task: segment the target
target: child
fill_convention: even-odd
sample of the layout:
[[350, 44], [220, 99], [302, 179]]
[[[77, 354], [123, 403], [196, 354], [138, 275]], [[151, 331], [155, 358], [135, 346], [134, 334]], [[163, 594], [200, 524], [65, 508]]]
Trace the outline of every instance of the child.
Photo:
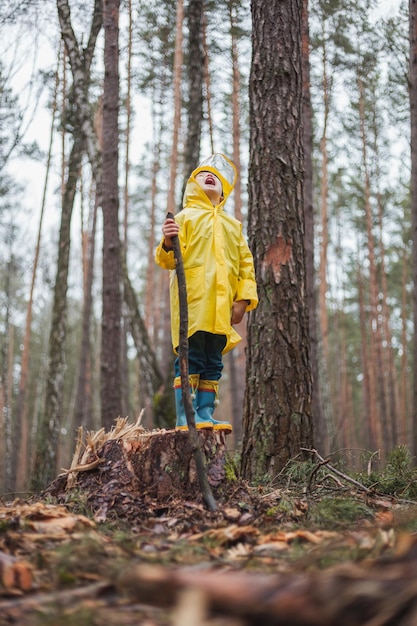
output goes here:
[[[179, 340], [179, 301], [172, 238], [178, 234], [184, 265], [188, 305], [189, 377], [197, 428], [209, 428], [230, 433], [232, 429], [230, 423], [213, 419], [213, 414], [217, 401], [219, 380], [223, 369], [222, 355], [234, 347], [242, 339], [231, 325], [240, 323], [246, 311], [256, 308], [258, 302], [253, 261], [253, 257], [243, 236], [241, 223], [224, 212], [224, 204], [234, 188], [237, 174], [234, 164], [222, 154], [214, 154], [199, 165], [192, 173], [185, 188], [182, 211], [174, 219], [166, 219], [162, 228], [163, 238], [156, 251], [156, 263], [170, 272], [171, 331], [174, 351], [177, 355]], [[182, 394], [178, 356], [175, 362], [176, 429], [187, 430], [187, 424]]]

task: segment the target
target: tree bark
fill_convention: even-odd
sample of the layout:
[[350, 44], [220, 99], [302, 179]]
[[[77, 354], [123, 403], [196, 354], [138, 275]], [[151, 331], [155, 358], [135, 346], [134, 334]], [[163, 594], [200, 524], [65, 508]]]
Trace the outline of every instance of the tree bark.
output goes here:
[[212, 116], [212, 105], [211, 82], [209, 64], [209, 56], [207, 40], [207, 21], [206, 14], [203, 9], [202, 39], [204, 54], [204, 79], [206, 94], [207, 117], [209, 130], [209, 136], [211, 151], [213, 153], [215, 152], [214, 145], [213, 114]]
[[409, 84], [410, 106], [411, 142], [411, 202], [412, 224], [412, 240], [413, 244], [412, 261], [412, 276], [414, 288], [413, 295], [413, 320], [414, 324], [413, 343], [413, 386], [412, 445], [412, 453], [415, 460], [417, 459], [417, 0], [409, 0]]
[[169, 189], [167, 203], [167, 212], [175, 214], [175, 193], [178, 163], [178, 141], [181, 123], [181, 71], [183, 59], [183, 52], [182, 48], [183, 42], [183, 29], [184, 13], [183, 0], [178, 0], [176, 12], [176, 35], [174, 59], [174, 74], [173, 78], [174, 84], [174, 113], [172, 139], [170, 167]]
[[324, 454], [328, 454], [328, 435], [321, 397], [321, 368], [319, 355], [320, 351], [318, 320], [315, 262], [314, 254], [315, 246], [315, 214], [313, 200], [313, 167], [312, 163], [313, 139], [312, 110], [310, 92], [310, 43], [308, 17], [308, 0], [303, 0], [302, 11], [302, 52], [303, 74], [303, 138], [304, 160], [304, 208], [305, 230], [306, 282], [306, 294], [309, 313], [309, 328], [311, 367], [313, 372], [312, 401], [312, 416], [314, 427], [315, 445]]
[[183, 191], [190, 175], [193, 170], [198, 164], [200, 157], [200, 149], [201, 131], [203, 115], [203, 95], [202, 91], [204, 74], [204, 58], [202, 40], [203, 0], [189, 0], [187, 12], [188, 32], [188, 58], [187, 62], [188, 76], [187, 128], [187, 134], [184, 155], [184, 180]]
[[[242, 171], [240, 149], [241, 136], [240, 117], [240, 101], [241, 81], [239, 65], [238, 45], [236, 31], [238, 19], [236, 15], [236, 3], [232, 0], [228, 1], [228, 10], [230, 23], [231, 43], [232, 83], [232, 138], [233, 142], [232, 159], [237, 169], [237, 177], [233, 193], [234, 199], [234, 214], [239, 221], [243, 223], [242, 202], [241, 169]], [[247, 326], [246, 320], [239, 326], [238, 331], [242, 338], [241, 343], [229, 355], [230, 387], [231, 409], [233, 428], [232, 437], [236, 443], [240, 442], [242, 437], [242, 416], [244, 400], [246, 375], [246, 364]]]
[[254, 256], [259, 295], [259, 307], [251, 313], [248, 331], [248, 377], [245, 401], [242, 464], [243, 475], [250, 480], [265, 474], [277, 472], [312, 439], [311, 400], [311, 369], [310, 364], [304, 247], [302, 119], [302, 101], [301, 4], [295, 0], [284, 3], [278, 0], [252, 1], [252, 60], [250, 82], [250, 154], [249, 177], [249, 240]]
[[89, 429], [93, 428], [92, 416], [91, 411], [92, 407], [91, 396], [91, 346], [90, 335], [91, 315], [93, 300], [92, 291], [94, 272], [95, 245], [97, 214], [98, 209], [97, 204], [97, 196], [95, 195], [93, 202], [91, 221], [91, 226], [86, 253], [87, 257], [86, 259], [85, 280], [82, 319], [82, 337], [80, 349], [80, 353], [78, 379], [74, 413], [74, 423], [75, 427], [83, 426]]
[[121, 373], [121, 247], [119, 229], [118, 147], [119, 143], [118, 115], [119, 111], [119, 39], [119, 8], [120, 0], [105, 0], [103, 19], [105, 33], [104, 60], [105, 72], [103, 94], [102, 208], [103, 212], [103, 256], [102, 303], [101, 372], [101, 413], [103, 426], [109, 430], [114, 420], [121, 414], [123, 381]]
[[362, 79], [358, 77], [359, 115], [360, 134], [362, 151], [362, 167], [364, 174], [364, 203], [367, 243], [367, 249], [369, 265], [369, 308], [370, 366], [370, 403], [369, 410], [375, 413], [375, 420], [380, 422], [381, 439], [378, 443], [378, 448], [382, 448], [383, 453], [387, 454], [391, 446], [391, 439], [388, 424], [388, 419], [385, 394], [383, 353], [382, 349], [378, 306], [379, 302], [379, 290], [375, 253], [375, 239], [373, 229], [374, 218], [371, 205], [371, 190], [367, 150], [367, 139], [365, 123], [365, 102], [364, 85]]
[[329, 235], [328, 228], [328, 171], [327, 132], [330, 104], [330, 83], [328, 75], [326, 39], [324, 31], [325, 27], [323, 22], [322, 29], [322, 55], [323, 75], [322, 79], [323, 95], [323, 129], [320, 141], [321, 167], [320, 198], [320, 223], [321, 227], [320, 250], [319, 273], [319, 316], [322, 348], [323, 350], [324, 362], [327, 369], [329, 362], [329, 347], [328, 343], [329, 327], [327, 304], [327, 295], [329, 287], [327, 277]]

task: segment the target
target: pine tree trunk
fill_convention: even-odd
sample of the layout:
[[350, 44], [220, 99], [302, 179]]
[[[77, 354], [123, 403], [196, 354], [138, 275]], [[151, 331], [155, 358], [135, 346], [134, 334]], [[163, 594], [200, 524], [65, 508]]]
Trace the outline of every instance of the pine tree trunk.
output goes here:
[[411, 197], [412, 231], [413, 250], [412, 255], [412, 276], [414, 288], [413, 293], [413, 320], [414, 324], [413, 343], [413, 404], [412, 427], [412, 438], [413, 446], [412, 453], [416, 463], [417, 455], [417, 0], [409, 0], [409, 38], [410, 42], [409, 67], [410, 122], [411, 126]]
[[328, 342], [329, 328], [327, 305], [327, 295], [329, 287], [327, 277], [328, 261], [327, 257], [329, 240], [328, 227], [328, 165], [327, 142], [327, 132], [330, 104], [330, 91], [328, 74], [326, 41], [324, 35], [324, 25], [323, 28], [323, 42], [322, 53], [323, 75], [322, 81], [323, 93], [323, 130], [320, 142], [321, 164], [320, 205], [321, 212], [320, 219], [321, 230], [320, 249], [319, 276], [319, 315], [322, 347], [323, 351], [324, 361], [327, 369], [329, 362], [329, 346]]
[[119, 144], [118, 116], [119, 112], [119, 46], [118, 42], [119, 32], [118, 18], [120, 0], [105, 0], [104, 5], [104, 13], [103, 18], [105, 34], [104, 57], [105, 74], [103, 93], [103, 143], [102, 166], [103, 251], [102, 316], [101, 361], [101, 406], [102, 424], [108, 430], [122, 411], [123, 382], [121, 372], [121, 250], [119, 231], [118, 148]]
[[[229, 0], [228, 4], [231, 36], [232, 89], [232, 137], [233, 143], [232, 158], [238, 174], [234, 189], [234, 214], [239, 221], [243, 222], [242, 204], [241, 165], [240, 147], [241, 137], [240, 117], [241, 113], [240, 100], [241, 80], [240, 76], [238, 47], [236, 34], [237, 20], [235, 13], [233, 0]], [[246, 377], [246, 355], [245, 350], [247, 343], [247, 322], [245, 318], [237, 329], [243, 339], [236, 349], [229, 353], [230, 382], [231, 416], [233, 427], [233, 439], [237, 444], [242, 438], [242, 417]]]
[[207, 117], [208, 122], [211, 151], [213, 153], [215, 152], [214, 145], [214, 132], [213, 127], [212, 104], [211, 83], [209, 65], [209, 54], [207, 40], [207, 20], [206, 15], [203, 10], [203, 24], [202, 39], [204, 54], [204, 78], [206, 93]]
[[152, 169], [151, 188], [150, 217], [148, 247], [148, 264], [146, 274], [145, 297], [145, 314], [144, 318], [147, 330], [152, 340], [153, 347], [157, 346], [158, 330], [158, 306], [155, 302], [156, 280], [155, 246], [156, 242], [155, 232], [156, 222], [157, 181], [157, 177], [160, 166], [160, 138], [156, 137], [154, 141]]
[[242, 469], [244, 477], [250, 479], [278, 471], [294, 456], [300, 454], [300, 448], [312, 446], [311, 385], [304, 249], [302, 115], [302, 60], [301, 43], [302, 19], [300, 2], [293, 0], [284, 3], [279, 0], [252, 0], [252, 59], [250, 83], [250, 155], [249, 178], [249, 241], [254, 255], [260, 306], [251, 313], [248, 331], [248, 381], [245, 399]]
[[362, 165], [364, 173], [364, 202], [367, 242], [367, 248], [369, 264], [369, 333], [370, 341], [369, 346], [370, 352], [369, 356], [370, 360], [369, 368], [374, 373], [371, 380], [375, 383], [370, 387], [370, 411], [375, 412], [376, 418], [380, 423], [380, 427], [382, 438], [378, 445], [385, 455], [389, 452], [391, 441], [388, 425], [387, 407], [385, 401], [384, 368], [381, 340], [379, 329], [380, 325], [378, 310], [379, 290], [375, 254], [375, 244], [373, 228], [373, 217], [370, 199], [370, 182], [367, 158], [367, 140], [365, 126], [364, 95], [362, 79], [358, 79], [359, 102], [359, 115], [360, 133], [362, 145]]
[[319, 335], [317, 313], [317, 299], [315, 261], [314, 255], [315, 241], [313, 193], [313, 168], [312, 163], [313, 141], [312, 112], [310, 93], [310, 45], [308, 15], [308, 0], [303, 0], [302, 13], [302, 51], [303, 73], [303, 138], [304, 160], [304, 207], [305, 229], [306, 279], [306, 293], [309, 312], [309, 328], [311, 365], [313, 374], [312, 401], [312, 412], [314, 427], [315, 446], [325, 455], [329, 452], [328, 447], [328, 436], [324, 412], [322, 406], [319, 349]]
[[181, 123], [181, 73], [183, 57], [182, 44], [183, 46], [183, 25], [184, 15], [183, 0], [178, 0], [176, 12], [176, 38], [174, 60], [174, 75], [173, 79], [174, 85], [174, 114], [172, 140], [170, 166], [170, 172], [169, 189], [167, 201], [167, 212], [174, 214], [176, 213], [175, 206], [175, 193], [178, 163], [178, 141]]
[[202, 30], [203, 0], [189, 0], [187, 10], [188, 32], [188, 61], [187, 65], [188, 73], [187, 130], [186, 142], [184, 154], [184, 178], [183, 191], [190, 175], [194, 168], [198, 165], [200, 157], [200, 149], [201, 131], [203, 115], [203, 95], [202, 91], [204, 74], [204, 58], [202, 42]]
[[366, 317], [363, 278], [360, 267], [358, 270], [358, 302], [360, 323], [361, 345], [362, 368], [363, 374], [362, 423], [367, 425], [367, 437], [364, 437], [368, 447], [373, 451], [377, 450], [380, 446], [380, 425], [378, 421], [375, 402], [371, 399], [375, 397], [375, 374], [370, 355], [369, 342], [367, 331], [368, 326]]
[[379, 222], [379, 235], [378, 242], [382, 300], [381, 304], [382, 314], [382, 321], [380, 325], [381, 341], [381, 349], [383, 353], [383, 359], [385, 366], [385, 383], [384, 387], [388, 416], [387, 420], [391, 438], [391, 447], [395, 447], [398, 442], [398, 432], [400, 428], [398, 411], [399, 401], [399, 392], [398, 388], [394, 353], [390, 320], [391, 318], [388, 302], [388, 290], [385, 257], [385, 248], [383, 234], [384, 230], [382, 205], [380, 192], [377, 196]]
[[412, 408], [412, 404], [411, 391], [409, 381], [408, 365], [409, 361], [409, 346], [407, 326], [408, 326], [408, 297], [409, 271], [410, 261], [407, 249], [404, 245], [402, 256], [401, 312], [401, 346], [402, 350], [401, 354], [400, 381], [400, 388], [399, 392], [400, 396], [399, 404], [400, 410], [399, 443], [403, 445], [408, 445], [411, 451], [413, 449], [411, 424]]
[[93, 300], [92, 291], [94, 271], [95, 246], [97, 213], [98, 209], [97, 204], [97, 197], [95, 195], [93, 207], [91, 213], [91, 224], [86, 255], [86, 268], [82, 320], [82, 338], [80, 348], [80, 354], [78, 380], [74, 414], [74, 424], [76, 428], [82, 426], [90, 430], [93, 428], [92, 413], [91, 382], [91, 345], [90, 334], [91, 316]]

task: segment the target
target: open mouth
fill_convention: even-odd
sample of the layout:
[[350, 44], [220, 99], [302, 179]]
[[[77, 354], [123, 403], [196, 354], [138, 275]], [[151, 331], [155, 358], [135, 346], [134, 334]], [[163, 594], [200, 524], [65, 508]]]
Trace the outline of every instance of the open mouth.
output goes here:
[[215, 180], [213, 176], [209, 175], [205, 178], [205, 184], [207, 185], [211, 185], [215, 186]]

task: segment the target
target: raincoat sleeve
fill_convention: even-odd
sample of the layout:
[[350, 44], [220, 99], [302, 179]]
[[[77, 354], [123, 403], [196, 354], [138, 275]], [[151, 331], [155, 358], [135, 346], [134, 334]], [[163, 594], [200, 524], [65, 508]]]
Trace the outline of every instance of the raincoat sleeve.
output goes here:
[[258, 303], [258, 298], [253, 258], [252, 254], [242, 234], [241, 236], [240, 245], [240, 257], [239, 272], [237, 288], [234, 301], [247, 300], [248, 304], [246, 311], [252, 310], [256, 308]]
[[175, 269], [175, 261], [174, 254], [173, 250], [166, 250], [163, 245], [165, 239], [162, 239], [156, 250], [155, 255], [155, 260], [158, 265], [164, 269], [172, 270]]

